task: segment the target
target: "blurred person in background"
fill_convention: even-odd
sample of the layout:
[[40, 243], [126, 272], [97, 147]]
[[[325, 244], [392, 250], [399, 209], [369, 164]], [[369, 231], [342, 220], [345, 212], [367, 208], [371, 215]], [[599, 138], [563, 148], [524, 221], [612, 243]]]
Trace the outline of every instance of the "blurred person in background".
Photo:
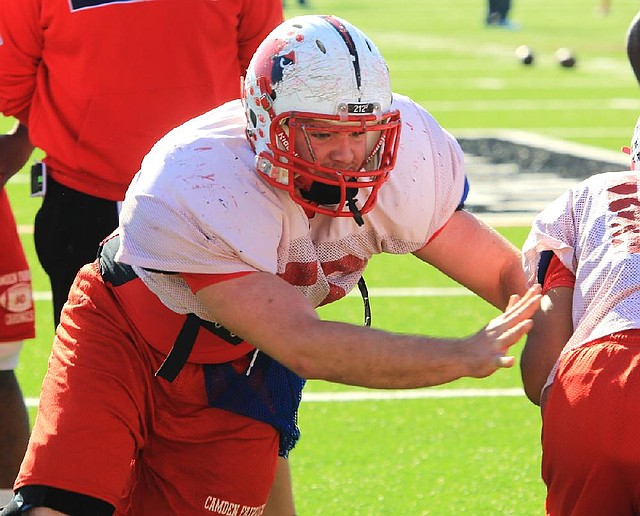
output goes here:
[[514, 30], [518, 28], [518, 25], [513, 22], [509, 19], [509, 14], [511, 10], [511, 0], [488, 0], [487, 9], [487, 14], [485, 20], [486, 25], [490, 27], [497, 27]]
[[9, 178], [25, 164], [31, 153], [31, 148], [25, 128], [16, 126], [8, 133], [0, 136], [0, 507], [8, 503], [13, 495], [12, 487], [28, 442], [29, 434], [29, 417], [15, 372], [23, 341], [35, 337], [35, 320], [30, 271], [19, 237], [7, 193], [4, 186]]

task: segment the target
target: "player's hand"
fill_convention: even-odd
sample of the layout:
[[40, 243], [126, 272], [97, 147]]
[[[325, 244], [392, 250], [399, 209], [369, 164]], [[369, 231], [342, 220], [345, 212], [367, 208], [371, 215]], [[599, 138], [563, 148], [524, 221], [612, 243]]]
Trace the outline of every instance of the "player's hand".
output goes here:
[[466, 341], [469, 363], [470, 376], [479, 378], [488, 376], [500, 368], [512, 367], [514, 363], [514, 356], [505, 356], [510, 347], [519, 341], [524, 335], [530, 331], [533, 325], [531, 318], [540, 306], [541, 294], [541, 285], [534, 285], [522, 297], [512, 294], [505, 312], [495, 318], [484, 328]]

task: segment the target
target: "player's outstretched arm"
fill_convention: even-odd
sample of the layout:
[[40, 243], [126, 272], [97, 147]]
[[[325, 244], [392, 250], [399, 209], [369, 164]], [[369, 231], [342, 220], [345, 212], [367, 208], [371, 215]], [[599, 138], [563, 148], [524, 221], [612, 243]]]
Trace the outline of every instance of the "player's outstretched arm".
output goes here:
[[466, 287], [501, 310], [507, 305], [510, 295], [514, 293], [523, 295], [526, 290], [526, 283], [520, 251], [496, 231], [469, 212], [462, 210], [454, 213], [436, 236], [421, 249], [415, 252], [415, 256], [437, 268], [445, 274]]
[[413, 388], [442, 384], [464, 376], [485, 377], [502, 367], [511, 366], [513, 358], [503, 358], [509, 348], [531, 329], [531, 318], [539, 306], [540, 296], [539, 286], [532, 287], [522, 298], [514, 297], [505, 312], [491, 321], [483, 330], [466, 339], [443, 339], [417, 335], [399, 334], [343, 323], [320, 320], [314, 309], [300, 292], [280, 278], [268, 273], [258, 272], [205, 287], [197, 295], [211, 313], [212, 318], [274, 358], [304, 378], [317, 379], [372, 388]]

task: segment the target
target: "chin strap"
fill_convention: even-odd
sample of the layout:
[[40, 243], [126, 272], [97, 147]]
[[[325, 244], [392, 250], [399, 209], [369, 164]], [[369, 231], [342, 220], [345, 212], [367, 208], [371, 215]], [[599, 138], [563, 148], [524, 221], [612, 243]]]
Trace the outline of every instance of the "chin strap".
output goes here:
[[[371, 311], [368, 291], [364, 277], [361, 277], [357, 284], [361, 294], [364, 305], [364, 323], [366, 327], [370, 327], [371, 323]], [[362, 215], [356, 205], [356, 201], [353, 197], [349, 197], [347, 203], [349, 209], [353, 215], [356, 223], [360, 226], [364, 225], [364, 221]]]
[[[371, 311], [368, 291], [364, 277], [361, 277], [357, 284], [361, 294], [364, 305], [364, 323], [366, 327], [371, 327]], [[349, 197], [347, 203], [349, 209], [353, 215], [356, 223], [360, 226], [364, 225], [364, 221], [362, 215], [356, 205], [357, 201], [353, 197]]]
[[364, 225], [364, 221], [361, 213], [356, 204], [357, 200], [353, 196], [349, 196], [347, 201], [347, 205], [349, 210], [353, 215], [355, 222], [360, 226]]
[[364, 277], [361, 277], [358, 282], [358, 287], [360, 291], [363, 300], [364, 306], [364, 323], [366, 327], [371, 327], [371, 310], [370, 306], [368, 290], [365, 282]]

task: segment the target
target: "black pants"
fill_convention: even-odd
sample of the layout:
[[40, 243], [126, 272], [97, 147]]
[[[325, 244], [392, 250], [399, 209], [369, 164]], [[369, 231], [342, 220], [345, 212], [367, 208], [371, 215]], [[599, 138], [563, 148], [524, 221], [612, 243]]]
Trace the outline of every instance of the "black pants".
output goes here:
[[511, 0], [489, 0], [488, 5], [488, 10], [487, 21], [496, 23], [501, 22], [506, 20], [511, 6]]
[[39, 261], [50, 278], [53, 299], [54, 321], [56, 328], [59, 322], [61, 310], [67, 299], [68, 293], [78, 271], [82, 266], [95, 260], [99, 243], [118, 226], [117, 203], [78, 192], [60, 184], [48, 176], [47, 181], [47, 190], [42, 204], [35, 218], [34, 234], [35, 246]]

